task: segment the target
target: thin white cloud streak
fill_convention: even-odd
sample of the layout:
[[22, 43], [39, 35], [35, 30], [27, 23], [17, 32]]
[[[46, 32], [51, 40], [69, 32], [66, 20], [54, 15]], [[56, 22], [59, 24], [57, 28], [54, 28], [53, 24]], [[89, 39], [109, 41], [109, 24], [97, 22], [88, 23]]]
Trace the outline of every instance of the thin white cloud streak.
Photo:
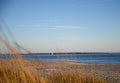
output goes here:
[[30, 28], [35, 29], [41, 29], [54, 30], [65, 30], [78, 29], [83, 29], [83, 27], [77, 26], [56, 26], [42, 25], [21, 25], [16, 27], [21, 28], [27, 28], [32, 29]]
[[52, 27], [48, 27], [48, 29], [54, 30], [58, 30], [71, 29], [83, 29], [79, 26], [50, 26]]
[[62, 20], [59, 19], [43, 19], [45, 20], [40, 20], [40, 22], [58, 22]]

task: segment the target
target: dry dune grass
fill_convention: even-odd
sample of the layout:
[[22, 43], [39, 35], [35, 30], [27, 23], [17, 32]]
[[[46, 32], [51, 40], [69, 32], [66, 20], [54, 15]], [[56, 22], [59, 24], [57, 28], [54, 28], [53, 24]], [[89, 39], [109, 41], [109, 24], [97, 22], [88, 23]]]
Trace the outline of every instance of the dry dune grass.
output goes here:
[[73, 72], [75, 71], [71, 71], [71, 72], [66, 73], [68, 74], [61, 73], [63, 72], [59, 73], [58, 73], [55, 75], [48, 76], [46, 80], [48, 83], [106, 83], [106, 81], [105, 80], [95, 79], [97, 78], [90, 76], [92, 77], [87, 77], [82, 75], [78, 75], [80, 74]]
[[[40, 76], [35, 69], [35, 68], [27, 66], [27, 64], [25, 64], [25, 61], [20, 53], [20, 51], [16, 49], [14, 49], [10, 43], [9, 44], [8, 40], [0, 36], [0, 43], [4, 44], [4, 48], [8, 49], [7, 50], [8, 55], [7, 53], [6, 56], [10, 58], [9, 60], [1, 59], [0, 62], [0, 83], [46, 83], [44, 79]], [[0, 56], [4, 56], [4, 54], [0, 53]]]
[[[8, 40], [3, 37], [0, 36], [0, 43], [3, 44], [4, 48], [8, 49], [7, 50], [8, 55], [6, 55], [10, 57], [10, 59], [8, 60], [0, 58], [0, 83], [107, 83], [103, 80], [99, 80], [92, 76], [91, 77], [87, 77], [83, 75], [80, 75], [76, 73], [73, 71], [71, 71], [66, 74], [62, 73], [62, 72], [54, 74], [50, 76], [48, 76], [42, 77], [37, 71], [34, 67], [28, 65], [30, 64], [35, 65], [31, 63], [30, 62], [29, 60], [27, 64], [26, 64], [24, 59], [20, 53], [20, 50], [16, 49], [12, 46]], [[2, 56], [5, 54], [0, 53], [0, 56]], [[1, 46], [0, 48], [2, 48]]]
[[[19, 64], [19, 62], [17, 61], [11, 61], [13, 62], [7, 61], [8, 62], [10, 63], [7, 63], [7, 65], [2, 64], [0, 67], [0, 83], [45, 83], [43, 78], [41, 78], [41, 77], [38, 73], [37, 75], [37, 71], [36, 73], [35, 70], [31, 68], [32, 69], [29, 69], [20, 65]], [[13, 64], [16, 63], [17, 63], [17, 64]], [[16, 66], [18, 65], [19, 65], [20, 66]]]
[[[91, 76], [92, 77], [87, 77], [83, 75], [80, 75], [71, 70], [72, 71], [70, 71], [66, 73], [58, 72], [60, 73], [53, 74], [45, 77], [41, 77], [34, 68], [28, 66], [27, 68], [27, 66], [23, 67], [24, 66], [20, 67], [22, 66], [13, 65], [13, 62], [18, 64], [20, 64], [16, 61], [12, 61], [12, 62], [10, 61], [6, 61], [7, 67], [5, 64], [5, 61], [1, 61], [4, 62], [4, 63], [1, 63], [0, 70], [0, 83], [106, 83], [106, 81], [97, 79], [95, 77]], [[7, 63], [9, 62], [9, 64]]]

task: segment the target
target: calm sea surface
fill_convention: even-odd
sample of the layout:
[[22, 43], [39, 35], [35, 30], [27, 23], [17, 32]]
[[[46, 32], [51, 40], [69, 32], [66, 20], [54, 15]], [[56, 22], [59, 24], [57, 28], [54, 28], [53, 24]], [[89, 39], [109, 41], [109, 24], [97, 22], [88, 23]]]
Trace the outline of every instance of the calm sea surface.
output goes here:
[[[24, 55], [24, 58], [28, 60], [34, 60], [49, 61], [69, 61], [86, 64], [120, 64], [120, 54], [56, 54], [52, 55], [48, 54], [41, 54], [35, 55], [37, 54], [33, 55]], [[0, 59], [10, 59], [10, 57], [2, 56], [0, 56]]]
[[92, 64], [120, 64], [120, 54], [59, 54], [53, 55], [45, 54], [42, 54], [38, 55], [33, 55], [36, 57], [34, 57], [27, 55], [26, 54], [25, 59], [29, 60], [33, 60], [33, 59], [37, 60], [48, 61], [70, 61], [79, 63]]

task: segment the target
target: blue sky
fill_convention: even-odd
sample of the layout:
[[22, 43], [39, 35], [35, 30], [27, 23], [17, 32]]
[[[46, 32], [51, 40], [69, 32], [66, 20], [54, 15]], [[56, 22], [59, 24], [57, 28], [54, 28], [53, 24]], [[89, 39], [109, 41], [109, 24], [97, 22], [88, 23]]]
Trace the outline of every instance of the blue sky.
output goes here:
[[120, 0], [13, 0], [15, 1], [11, 2], [5, 10], [3, 14], [3, 16], [6, 22], [10, 28], [14, 35], [20, 45], [32, 51], [33, 52], [81, 52], [120, 52]]

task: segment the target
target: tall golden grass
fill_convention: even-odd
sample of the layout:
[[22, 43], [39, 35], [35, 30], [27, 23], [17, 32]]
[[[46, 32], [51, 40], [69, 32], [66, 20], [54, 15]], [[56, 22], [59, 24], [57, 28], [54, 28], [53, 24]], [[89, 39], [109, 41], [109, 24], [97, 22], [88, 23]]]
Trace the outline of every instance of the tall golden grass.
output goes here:
[[[44, 78], [41, 77], [40, 74], [38, 74], [35, 68], [31, 67], [29, 67], [26, 63], [25, 65], [25, 61], [22, 54], [20, 54], [20, 51], [12, 47], [12, 45], [7, 41], [8, 40], [2, 37], [0, 37], [0, 42], [1, 40], [3, 45], [4, 43], [4, 45], [7, 49], [8, 53], [7, 55], [6, 53], [7, 57], [11, 58], [9, 60], [1, 59], [0, 62], [0, 83], [46, 83], [44, 79]], [[6, 55], [4, 54], [1, 53], [0, 57], [1, 56]]]
[[75, 71], [70, 71], [72, 72], [68, 72], [65, 74], [61, 72], [47, 77], [46, 81], [48, 82], [46, 83], [106, 83], [106, 81], [105, 80], [97, 79], [96, 78], [91, 76], [91, 77], [84, 76], [82, 75], [78, 75], [80, 74], [73, 72]]
[[[6, 49], [7, 47], [8, 55], [6, 55], [12, 58], [5, 60], [7, 59], [0, 59], [0, 83], [106, 83], [106, 81], [97, 79], [93, 76], [89, 77], [84, 75], [79, 75], [79, 74], [74, 72], [74, 70], [67, 73], [63, 73], [62, 71], [58, 73], [47, 76], [44, 77], [40, 75], [40, 72], [39, 74], [35, 67], [29, 66], [29, 64], [36, 65], [29, 62], [31, 61], [27, 61], [28, 63], [26, 64], [26, 59], [25, 61], [23, 57], [22, 56], [24, 55], [20, 54], [20, 50], [15, 49], [10, 43], [8, 40], [0, 36], [0, 42], [2, 42], [2, 45], [3, 43]], [[0, 56], [2, 56], [5, 54], [0, 53]]]

